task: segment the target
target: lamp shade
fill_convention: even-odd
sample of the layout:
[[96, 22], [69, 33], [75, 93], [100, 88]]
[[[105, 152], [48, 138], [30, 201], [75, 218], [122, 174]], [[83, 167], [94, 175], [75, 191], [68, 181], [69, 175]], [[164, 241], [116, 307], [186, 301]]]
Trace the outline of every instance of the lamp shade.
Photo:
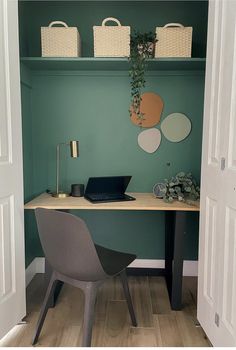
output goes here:
[[79, 157], [79, 141], [70, 141], [70, 147], [71, 157], [75, 158]]

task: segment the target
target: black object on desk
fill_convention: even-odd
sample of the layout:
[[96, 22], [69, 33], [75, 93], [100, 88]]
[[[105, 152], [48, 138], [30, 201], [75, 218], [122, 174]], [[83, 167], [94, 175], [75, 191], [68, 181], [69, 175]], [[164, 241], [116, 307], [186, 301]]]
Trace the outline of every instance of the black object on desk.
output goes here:
[[83, 197], [84, 195], [84, 184], [72, 184], [71, 187], [71, 196], [76, 197]]
[[131, 176], [109, 176], [107, 177], [93, 177], [89, 178], [84, 197], [88, 200], [93, 203], [111, 202], [124, 201], [128, 201], [135, 200], [135, 198], [125, 194], [128, 185], [131, 179]]

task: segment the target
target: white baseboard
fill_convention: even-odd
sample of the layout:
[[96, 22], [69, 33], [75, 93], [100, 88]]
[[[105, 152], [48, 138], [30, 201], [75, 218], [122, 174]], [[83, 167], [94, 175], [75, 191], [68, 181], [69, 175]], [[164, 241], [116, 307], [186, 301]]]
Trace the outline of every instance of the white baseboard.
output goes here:
[[[45, 258], [41, 257], [36, 257], [27, 268], [26, 271], [26, 286], [28, 285], [35, 275], [35, 274], [40, 273], [44, 273], [45, 271]], [[129, 265], [129, 267], [136, 268], [164, 268], [164, 260], [158, 259], [136, 259], [134, 262]], [[198, 261], [195, 261], [185, 260], [183, 266], [183, 276], [198, 276]]]
[[164, 268], [164, 260], [156, 259], [135, 259], [129, 266], [129, 267], [136, 268]]
[[43, 257], [36, 257], [30, 264], [26, 269], [26, 275], [25, 273], [26, 279], [26, 286], [28, 286], [28, 285], [36, 274], [39, 273], [44, 273], [45, 271], [45, 258]]
[[[136, 268], [164, 268], [165, 263], [164, 260], [158, 259], [135, 259], [134, 262], [129, 265], [129, 267]], [[183, 266], [183, 276], [198, 276], [198, 261], [195, 261], [185, 260]]]
[[194, 261], [186, 260], [185, 262], [184, 260], [183, 269], [183, 276], [188, 276], [197, 277], [198, 275], [198, 261]]

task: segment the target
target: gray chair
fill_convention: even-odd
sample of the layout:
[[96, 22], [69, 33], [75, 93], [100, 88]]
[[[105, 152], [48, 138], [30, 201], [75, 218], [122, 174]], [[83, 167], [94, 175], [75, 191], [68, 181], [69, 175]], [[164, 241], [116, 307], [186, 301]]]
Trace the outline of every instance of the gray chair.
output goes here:
[[98, 288], [105, 280], [119, 274], [121, 279], [131, 319], [133, 326], [137, 326], [136, 318], [134, 312], [126, 275], [126, 268], [136, 257], [135, 255], [114, 251], [94, 244], [91, 238], [88, 228], [83, 220], [73, 215], [63, 212], [40, 208], [35, 210], [39, 234], [44, 253], [47, 260], [51, 266], [53, 271], [46, 293], [40, 313], [33, 340], [33, 345], [37, 343], [49, 306], [50, 299], [54, 293], [57, 282], [60, 281], [82, 289], [85, 295], [84, 320], [83, 335], [82, 346], [91, 346], [92, 329], [93, 323], [95, 302]]

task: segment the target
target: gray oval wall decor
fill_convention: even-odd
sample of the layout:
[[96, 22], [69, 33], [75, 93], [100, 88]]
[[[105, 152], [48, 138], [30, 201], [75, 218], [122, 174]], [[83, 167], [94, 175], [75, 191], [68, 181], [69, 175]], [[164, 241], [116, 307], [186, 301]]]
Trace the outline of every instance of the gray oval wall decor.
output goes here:
[[178, 142], [182, 141], [186, 138], [187, 138], [191, 131], [191, 122], [188, 117], [184, 114], [180, 113], [173, 113], [169, 115], [162, 121], [161, 128], [162, 132], [166, 138], [167, 139], [172, 142]]
[[138, 143], [141, 148], [146, 152], [149, 153], [153, 153], [157, 150], [160, 145], [161, 141], [161, 133], [158, 129], [154, 128], [150, 128], [152, 129], [145, 130], [141, 132], [138, 136]]

